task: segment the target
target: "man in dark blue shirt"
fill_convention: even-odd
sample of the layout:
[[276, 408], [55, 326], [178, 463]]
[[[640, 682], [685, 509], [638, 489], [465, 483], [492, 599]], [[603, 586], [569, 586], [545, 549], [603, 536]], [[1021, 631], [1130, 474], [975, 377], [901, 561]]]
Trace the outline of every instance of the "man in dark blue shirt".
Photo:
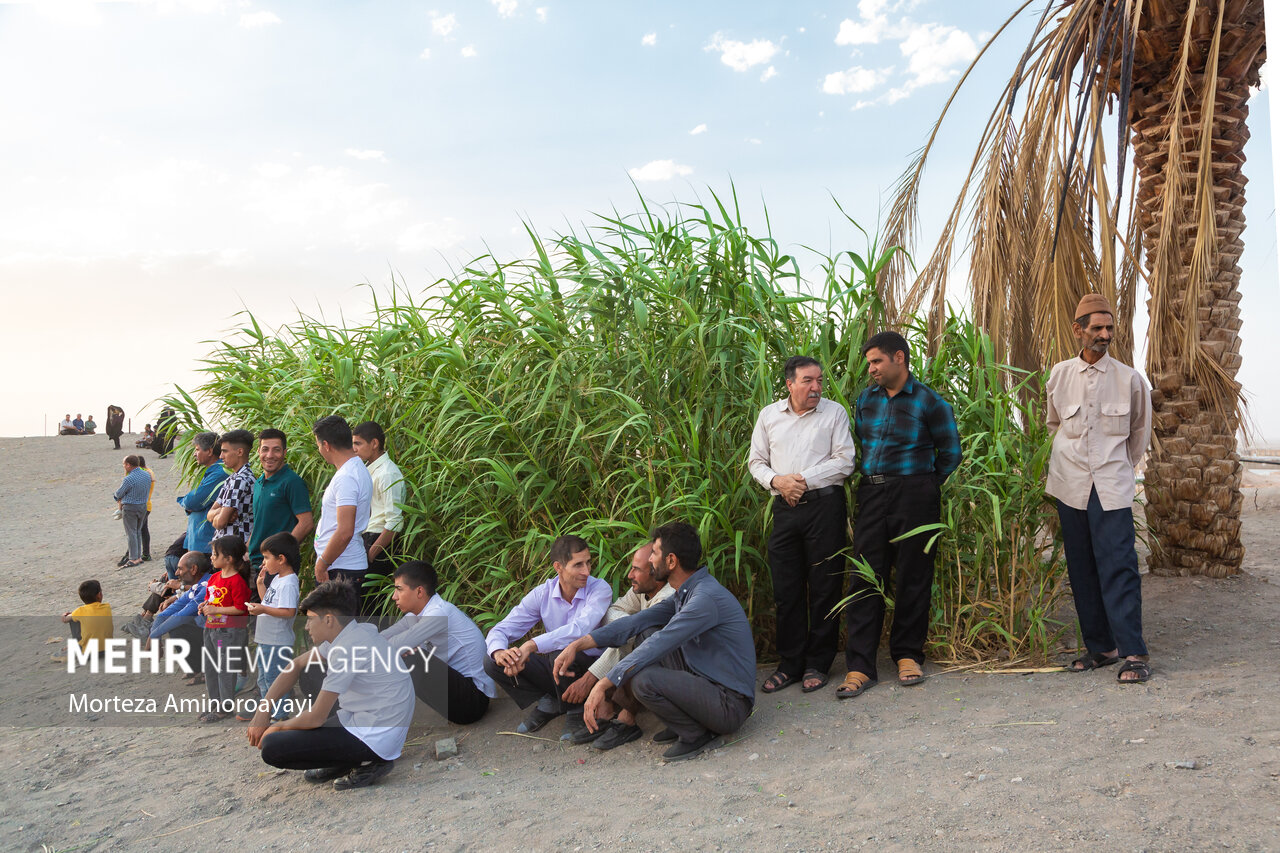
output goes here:
[[952, 406], [910, 374], [910, 355], [905, 338], [894, 332], [882, 332], [870, 338], [862, 348], [873, 383], [858, 396], [854, 430], [860, 447], [858, 505], [853, 544], [854, 557], [865, 561], [875, 574], [875, 582], [856, 573], [849, 589], [853, 599], [847, 608], [846, 679], [837, 692], [839, 699], [856, 697], [877, 682], [876, 660], [883, 623], [890, 568], [896, 568], [895, 609], [890, 635], [890, 654], [898, 664], [899, 684], [914, 685], [923, 681], [923, 648], [928, 631], [934, 558], [925, 548], [934, 534], [927, 532], [894, 542], [913, 529], [940, 521], [940, 485], [960, 465], [961, 449]]
[[739, 601], [712, 577], [705, 567], [695, 570], [703, 551], [695, 528], [677, 521], [657, 528], [652, 535], [653, 550], [650, 558], [654, 579], [669, 584], [676, 591], [670, 598], [636, 614], [613, 621], [572, 642], [556, 659], [552, 671], [560, 678], [572, 671], [578, 653], [597, 647], [617, 647], [646, 629], [659, 628], [594, 685], [584, 705], [584, 721], [592, 732], [612, 717], [614, 703], [635, 713], [645, 706], [669, 727], [653, 739], [658, 742], [676, 741], [662, 756], [666, 761], [684, 760], [721, 745], [721, 736], [736, 731], [750, 714], [754, 704], [756, 655], [750, 627]]

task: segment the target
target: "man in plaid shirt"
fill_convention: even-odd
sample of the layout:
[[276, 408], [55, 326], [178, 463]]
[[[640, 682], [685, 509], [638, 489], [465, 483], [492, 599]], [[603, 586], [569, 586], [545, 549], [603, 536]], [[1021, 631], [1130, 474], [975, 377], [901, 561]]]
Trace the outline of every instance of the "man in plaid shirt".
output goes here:
[[907, 341], [896, 332], [882, 332], [871, 337], [862, 348], [873, 383], [856, 399], [855, 430], [860, 450], [857, 507], [853, 546], [854, 557], [865, 561], [875, 574], [875, 582], [855, 573], [849, 593], [855, 597], [847, 608], [846, 679], [836, 694], [843, 699], [858, 695], [877, 682], [876, 662], [886, 602], [877, 585], [888, 594], [890, 567], [896, 569], [893, 622], [890, 633], [890, 655], [897, 663], [899, 684], [912, 685], [923, 682], [924, 645], [929, 625], [934, 555], [925, 549], [934, 533], [926, 532], [901, 540], [910, 530], [940, 521], [940, 490], [943, 482], [961, 463], [961, 447], [952, 406], [937, 393], [911, 375]]
[[221, 457], [224, 467], [233, 473], [223, 484], [215, 501], [208, 512], [207, 518], [214, 528], [215, 538], [226, 535], [240, 536], [248, 545], [253, 525], [253, 492], [255, 477], [248, 461], [254, 440], [252, 433], [242, 428], [224, 434], [221, 439]]

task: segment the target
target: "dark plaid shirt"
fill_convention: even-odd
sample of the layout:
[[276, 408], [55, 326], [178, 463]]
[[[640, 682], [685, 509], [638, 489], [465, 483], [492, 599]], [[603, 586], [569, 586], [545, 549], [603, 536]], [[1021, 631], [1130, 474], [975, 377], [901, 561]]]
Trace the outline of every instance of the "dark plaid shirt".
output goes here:
[[253, 523], [253, 490], [255, 478], [250, 466], [246, 463], [241, 469], [230, 476], [222, 485], [216, 500], [221, 506], [234, 508], [237, 512], [236, 518], [225, 529], [215, 530], [215, 538], [224, 535], [236, 535], [243, 539], [247, 544], [251, 538]]
[[961, 447], [953, 410], [950, 404], [934, 391], [909, 374], [905, 385], [897, 395], [890, 397], [882, 386], [872, 385], [863, 391], [856, 401], [855, 432], [860, 448], [859, 471], [864, 475], [881, 475], [904, 476], [934, 473], [942, 481], [960, 466]]

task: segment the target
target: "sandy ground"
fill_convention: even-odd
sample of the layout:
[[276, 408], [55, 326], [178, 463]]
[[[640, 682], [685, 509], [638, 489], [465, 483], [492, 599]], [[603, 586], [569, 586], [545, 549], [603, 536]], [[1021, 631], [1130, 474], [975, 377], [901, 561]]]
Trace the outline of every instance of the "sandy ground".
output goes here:
[[[915, 689], [882, 684], [856, 700], [836, 702], [833, 686], [808, 696], [793, 688], [761, 702], [732, 744], [687, 763], [664, 765], [647, 738], [609, 753], [506, 735], [522, 716], [505, 698], [476, 727], [453, 728], [422, 705], [403, 757], [380, 786], [346, 794], [306, 784], [296, 772], [273, 771], [245, 741], [241, 724], [199, 725], [176, 713], [122, 719], [69, 712], [70, 694], [196, 698], [201, 689], [180, 686], [176, 676], [70, 674], [50, 660], [80, 579], [98, 577], [121, 625], [141, 600], [142, 571], [113, 568], [123, 549], [123, 530], [109, 515], [122, 457], [103, 437], [0, 439], [0, 612], [8, 654], [0, 668], [0, 847], [9, 850], [458, 850], [512, 848], [535, 850], [1187, 850], [1280, 850], [1280, 736], [1277, 619], [1280, 615], [1280, 513], [1270, 489], [1257, 490], [1246, 517], [1247, 574], [1230, 580], [1145, 578], [1146, 621], [1156, 674], [1147, 686], [1119, 687], [1113, 669], [1087, 674], [994, 675], [938, 673]], [[157, 556], [182, 527], [169, 461], [161, 460], [152, 528]], [[460, 756], [436, 763], [433, 742], [448, 735], [460, 738]]]

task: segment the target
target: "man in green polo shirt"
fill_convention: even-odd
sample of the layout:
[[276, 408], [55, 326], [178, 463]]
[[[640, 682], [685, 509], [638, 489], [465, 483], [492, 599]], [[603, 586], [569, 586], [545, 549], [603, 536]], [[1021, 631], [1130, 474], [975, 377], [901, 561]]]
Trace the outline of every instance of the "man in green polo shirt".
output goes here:
[[260, 431], [258, 452], [263, 474], [256, 479], [253, 491], [253, 514], [254, 524], [248, 545], [252, 568], [251, 589], [256, 589], [256, 580], [263, 559], [260, 549], [262, 541], [277, 533], [289, 531], [300, 544], [314, 529], [312, 508], [306, 483], [286, 463], [286, 434], [278, 429], [270, 428]]

